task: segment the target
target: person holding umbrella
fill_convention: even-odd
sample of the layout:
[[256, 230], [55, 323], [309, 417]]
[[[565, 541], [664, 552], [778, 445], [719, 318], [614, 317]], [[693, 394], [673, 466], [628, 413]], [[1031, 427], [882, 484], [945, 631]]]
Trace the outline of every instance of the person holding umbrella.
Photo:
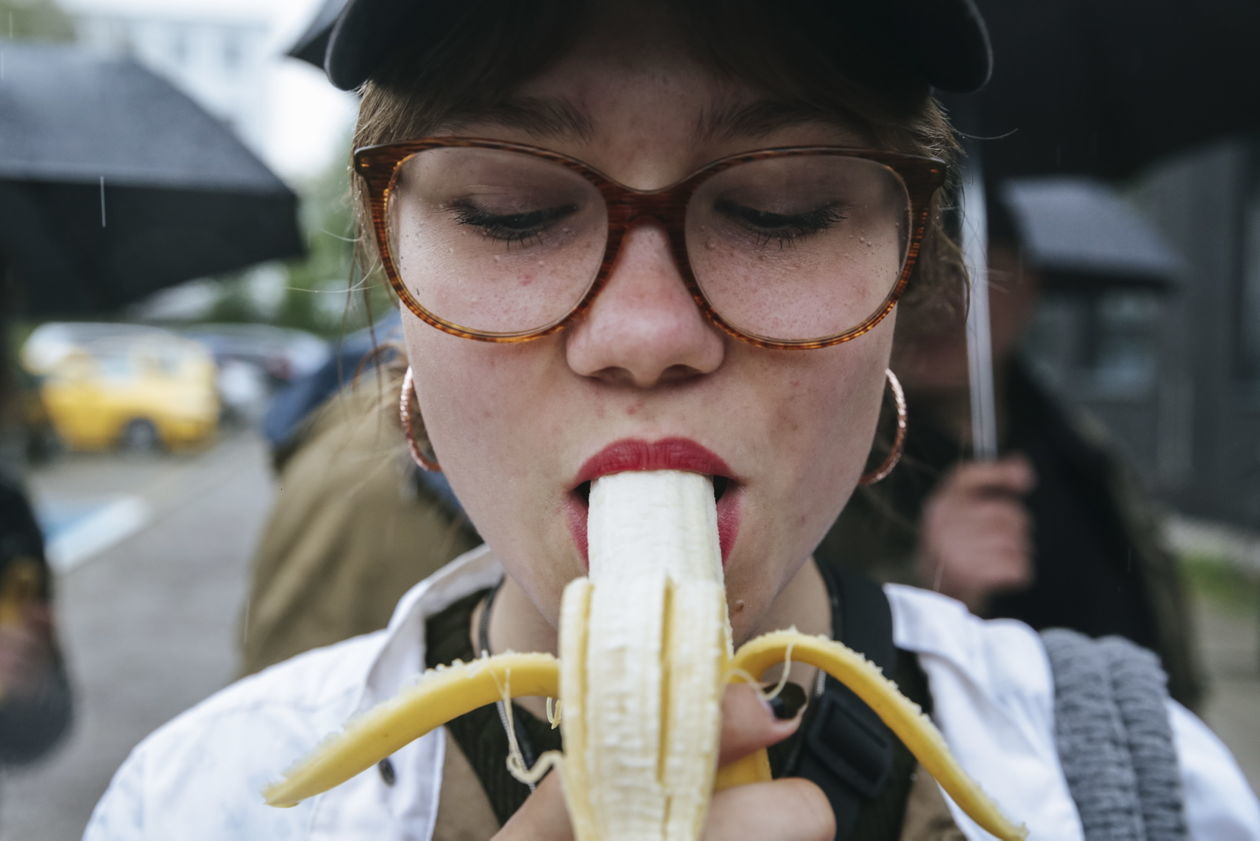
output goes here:
[[[988, 208], [991, 337], [1001, 458], [987, 462], [970, 454], [971, 427], [966, 336], [961, 318], [944, 317], [917, 329], [903, 329], [895, 360], [915, 415], [902, 468], [885, 482], [859, 493], [824, 540], [819, 554], [836, 563], [864, 569], [882, 580], [909, 582], [954, 596], [981, 616], [1018, 618], [1037, 628], [1070, 628], [1094, 637], [1121, 635], [1157, 653], [1168, 675], [1172, 697], [1193, 708], [1202, 700], [1202, 685], [1193, 644], [1193, 624], [1175, 559], [1165, 547], [1151, 506], [1097, 422], [1077, 417], [1041, 384], [1020, 348], [1046, 286], [1119, 285], [1157, 287], [1166, 283], [1176, 264], [1151, 233], [1096, 185], [1087, 191], [1078, 182], [1019, 182], [991, 192]], [[1096, 233], [1094, 240], [1054, 230], [1065, 214]]]
[[[947, 178], [955, 139], [929, 88], [975, 89], [989, 73], [986, 37], [971, 2], [600, 2], [427, 4], [394, 0], [354, 0], [338, 22], [328, 49], [330, 76], [343, 87], [363, 86], [355, 162], [365, 237], [400, 299], [408, 365], [399, 395], [417, 462], [443, 471], [486, 544], [443, 568], [405, 596], [388, 630], [308, 653], [235, 684], [156, 733], [135, 750], [96, 809], [85, 838], [571, 838], [559, 774], [530, 789], [507, 776], [508, 740], [492, 713], [430, 733], [344, 785], [283, 812], [262, 806], [257, 793], [349, 716], [395, 694], [432, 658], [463, 651], [555, 650], [560, 591], [583, 572], [584, 471], [684, 469], [713, 476], [728, 528], [723, 561], [735, 640], [781, 625], [840, 637], [876, 657], [936, 720], [983, 787], [1041, 838], [1082, 838], [1095, 816], [1077, 798], [1057, 747], [1052, 678], [1040, 637], [1018, 623], [985, 624], [942, 595], [832, 576], [811, 555], [863, 476], [885, 396], [898, 307], [917, 308], [962, 281], [933, 196]], [[836, 689], [801, 672], [776, 712], [746, 687], [729, 690], [722, 710], [727, 758], [778, 744], [777, 779], [718, 793], [709, 810], [708, 838], [867, 839], [983, 837], [892, 739], [869, 726]], [[1260, 833], [1260, 810], [1224, 746], [1183, 707], [1146, 693], [1140, 765], [1159, 785], [1123, 802], [1137, 833], [1150, 821], [1205, 839]], [[557, 745], [541, 704], [515, 708], [534, 755]]]

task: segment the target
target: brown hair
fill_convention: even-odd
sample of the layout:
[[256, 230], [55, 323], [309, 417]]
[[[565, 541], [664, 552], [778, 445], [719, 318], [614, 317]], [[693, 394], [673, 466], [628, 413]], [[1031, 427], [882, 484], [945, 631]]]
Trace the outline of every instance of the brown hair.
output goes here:
[[[955, 161], [959, 148], [951, 125], [925, 85], [909, 76], [888, 49], [881, 49], [824, 3], [808, 0], [767, 3], [762, 0], [657, 0], [674, 16], [698, 58], [716, 71], [799, 109], [844, 119], [866, 133], [879, 148]], [[579, 34], [591, 4], [578, 0], [521, 3], [517, 0], [468, 0], [458, 4], [444, 4], [443, 20], [426, 20], [426, 29], [445, 33], [428, 49], [398, 48], [364, 87], [354, 141], [357, 147], [425, 137], [440, 125], [501, 104], [522, 83], [564, 56]], [[957, 247], [942, 227], [940, 192], [933, 202], [933, 218], [915, 273], [901, 302], [911, 333], [914, 321], [956, 311], [964, 271]], [[360, 260], [370, 271], [378, 265], [365, 192], [357, 180], [354, 186]]]

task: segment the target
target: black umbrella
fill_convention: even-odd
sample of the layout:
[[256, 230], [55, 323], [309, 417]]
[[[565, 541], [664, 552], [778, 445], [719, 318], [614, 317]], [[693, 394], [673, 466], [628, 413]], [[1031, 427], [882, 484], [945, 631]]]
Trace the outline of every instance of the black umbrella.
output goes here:
[[[1011, 216], [1026, 260], [1039, 271], [1048, 286], [1062, 290], [1093, 290], [1111, 288], [1139, 288], [1172, 292], [1185, 268], [1183, 261], [1165, 244], [1150, 225], [1113, 188], [1094, 180], [1074, 177], [1013, 179], [1002, 184], [998, 192], [1002, 206]], [[991, 239], [998, 238], [990, 224]], [[990, 217], [995, 215], [991, 204]]]
[[346, 4], [347, 0], [325, 0], [304, 31], [285, 54], [300, 59], [322, 70], [328, 43], [333, 25]]
[[[1251, 54], [1260, 36], [1260, 3], [1252, 0], [1050, 0], [975, 0], [990, 30], [994, 54], [993, 78], [979, 94], [943, 98], [961, 132], [970, 136], [969, 155], [982, 161], [985, 176], [993, 181], [1023, 175], [1086, 175], [1108, 179], [1129, 178], [1163, 158], [1234, 133], [1260, 128], [1260, 99], [1254, 92]], [[976, 454], [994, 453], [991, 367], [989, 363], [983, 198], [975, 176], [965, 203], [973, 220], [964, 226], [964, 244], [972, 271], [972, 295], [967, 328]]]
[[1236, 133], [1260, 128], [1260, 94], [1256, 93], [1255, 49], [1260, 40], [1260, 1], [1246, 0], [976, 0], [991, 32], [994, 55], [994, 77], [979, 94], [948, 100], [962, 131], [983, 139], [978, 143], [989, 177], [1048, 174], [1085, 174], [1111, 179], [1132, 176], [1162, 158], [1201, 143]]
[[186, 279], [238, 269], [261, 261], [301, 255], [303, 248], [296, 221], [296, 197], [230, 130], [170, 84], [129, 60], [97, 57], [64, 45], [4, 44], [4, 73], [0, 85], [0, 256], [17, 287], [19, 308], [36, 315], [68, 315], [115, 310], [157, 289]]

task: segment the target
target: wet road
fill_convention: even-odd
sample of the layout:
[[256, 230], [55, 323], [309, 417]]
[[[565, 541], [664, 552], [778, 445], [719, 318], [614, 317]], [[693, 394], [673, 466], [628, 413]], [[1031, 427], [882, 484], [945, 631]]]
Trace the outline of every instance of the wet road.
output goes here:
[[50, 758], [28, 769], [10, 770], [0, 784], [0, 837], [36, 841], [78, 840], [92, 808], [130, 748], [155, 727], [231, 680], [234, 670], [237, 614], [245, 591], [248, 559], [270, 501], [271, 485], [263, 445], [248, 433], [222, 442], [212, 450], [195, 455], [123, 460], [110, 457], [73, 456], [31, 477], [32, 496], [53, 531], [52, 561], [63, 569], [58, 578], [58, 612], [62, 638], [77, 693], [77, 720], [71, 736]]

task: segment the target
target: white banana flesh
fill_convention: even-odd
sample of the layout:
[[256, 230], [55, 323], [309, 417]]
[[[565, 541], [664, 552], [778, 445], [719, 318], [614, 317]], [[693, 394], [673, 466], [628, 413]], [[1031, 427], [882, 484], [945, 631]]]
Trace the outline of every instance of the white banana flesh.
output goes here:
[[[585, 625], [585, 634], [561, 632], [562, 728], [566, 745], [565, 783], [578, 841], [692, 841], [700, 835], [716, 769], [724, 672], [731, 653], [713, 487], [707, 476], [675, 471], [619, 473], [596, 480], [591, 490], [588, 529], [590, 579], [574, 581], [566, 592], [561, 614]], [[570, 603], [587, 604], [585, 617]], [[569, 699], [582, 698], [576, 709]]]

